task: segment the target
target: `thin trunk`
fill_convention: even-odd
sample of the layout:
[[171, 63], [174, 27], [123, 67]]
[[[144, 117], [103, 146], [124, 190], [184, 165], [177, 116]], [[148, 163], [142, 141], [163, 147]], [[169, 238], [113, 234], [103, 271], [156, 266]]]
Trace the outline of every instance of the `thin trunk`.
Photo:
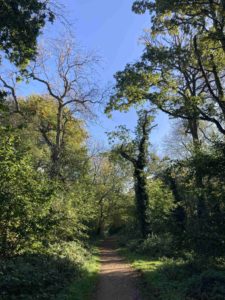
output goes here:
[[62, 125], [63, 115], [63, 105], [60, 103], [59, 102], [58, 109], [57, 118], [56, 135], [55, 144], [52, 148], [52, 153], [51, 157], [52, 161], [52, 166], [51, 173], [52, 177], [58, 177], [60, 172], [60, 159], [61, 149], [62, 143], [61, 138], [63, 131]]
[[97, 235], [103, 236], [104, 234], [104, 223], [103, 208], [103, 201], [102, 203], [103, 198], [100, 203], [100, 213], [98, 225], [97, 231]]

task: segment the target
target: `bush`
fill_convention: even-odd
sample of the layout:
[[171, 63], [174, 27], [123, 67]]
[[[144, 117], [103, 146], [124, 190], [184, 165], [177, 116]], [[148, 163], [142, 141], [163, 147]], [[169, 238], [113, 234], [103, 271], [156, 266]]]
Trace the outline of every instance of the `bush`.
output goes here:
[[82, 276], [82, 268], [89, 255], [87, 251], [78, 243], [73, 242], [71, 243], [64, 243], [60, 245], [54, 245], [45, 252], [47, 253], [41, 253], [25, 254], [12, 258], [0, 262], [0, 299], [5, 299], [9, 300], [18, 299], [28, 300], [41, 299], [56, 299], [56, 296], [64, 289], [70, 285], [71, 281]]
[[150, 236], [141, 243], [137, 249], [137, 251], [141, 253], [146, 254], [152, 257], [162, 257], [167, 256], [165, 257], [170, 257], [174, 256], [175, 253], [173, 247], [172, 237], [168, 234], [164, 234], [164, 235], [157, 236], [157, 235]]
[[185, 293], [185, 299], [188, 300], [221, 300], [225, 299], [225, 272], [218, 271], [214, 270], [208, 270], [199, 275], [194, 276], [188, 281], [187, 286]]
[[50, 186], [49, 180], [40, 172], [34, 170], [29, 156], [16, 148], [18, 141], [12, 136], [2, 138], [0, 148], [0, 199], [1, 203], [0, 210], [1, 219], [0, 220], [0, 255], [5, 257], [20, 254], [26, 249], [30, 249], [33, 245], [41, 244], [43, 237], [47, 236], [51, 218], [50, 212], [53, 190], [53, 185]]

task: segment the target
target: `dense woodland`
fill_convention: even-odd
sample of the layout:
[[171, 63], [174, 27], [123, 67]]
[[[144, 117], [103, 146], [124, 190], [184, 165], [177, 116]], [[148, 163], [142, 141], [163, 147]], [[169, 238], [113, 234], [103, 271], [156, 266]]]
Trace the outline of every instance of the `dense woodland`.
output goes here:
[[[157, 0], [135, 1], [132, 9], [135, 14], [149, 14], [149, 27], [142, 38], [144, 49], [142, 56], [135, 62], [127, 62], [125, 69], [116, 73], [114, 85], [108, 98], [96, 80], [99, 58], [81, 49], [70, 33], [39, 46], [39, 36], [43, 33], [47, 23], [51, 23], [52, 30], [57, 19], [61, 18], [58, 7], [49, 1], [33, 0], [0, 0], [0, 185], [0, 299], [87, 299], [81, 294], [83, 288], [79, 284], [85, 277], [88, 292], [93, 288], [98, 267], [94, 266], [96, 241], [106, 236], [116, 234], [124, 255], [134, 262], [143, 259], [146, 286], [145, 291], [149, 299], [176, 300], [225, 299], [225, 88], [225, 2], [221, 0]], [[109, 147], [101, 147], [96, 143], [90, 143], [90, 134], [87, 130], [86, 122], [97, 119], [99, 107], [103, 108], [108, 117], [115, 111], [128, 111], [131, 107], [137, 110], [138, 121], [133, 132], [123, 124], [112, 132], [108, 132]], [[155, 119], [159, 112], [167, 113], [175, 126], [166, 142], [167, 155], [163, 157], [155, 152], [151, 144], [151, 134], [157, 125]], [[25, 89], [34, 82], [45, 88], [46, 93], [32, 94], [22, 97], [17, 88]], [[78, 291], [70, 287], [78, 283]], [[150, 261], [155, 262], [154, 269], [150, 267]]]

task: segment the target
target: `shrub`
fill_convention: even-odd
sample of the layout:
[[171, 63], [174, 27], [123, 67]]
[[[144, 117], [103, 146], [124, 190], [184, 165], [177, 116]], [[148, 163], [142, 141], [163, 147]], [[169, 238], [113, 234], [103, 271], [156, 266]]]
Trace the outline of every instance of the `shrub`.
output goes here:
[[0, 256], [10, 256], [21, 253], [25, 250], [31, 248], [34, 243], [37, 247], [37, 244], [42, 242], [42, 237], [46, 236], [49, 228], [51, 201], [53, 190], [53, 186], [50, 188], [49, 180], [40, 172], [34, 170], [29, 156], [17, 149], [17, 142], [14, 137], [2, 137], [0, 148], [0, 200], [1, 201], [0, 210], [1, 217], [0, 224]]
[[214, 270], [208, 270], [199, 275], [194, 276], [188, 281], [185, 293], [185, 299], [188, 300], [221, 300], [225, 299], [225, 272], [218, 271]]
[[79, 244], [75, 242], [65, 243], [59, 245], [54, 245], [44, 253], [25, 254], [12, 258], [0, 262], [0, 299], [5, 299], [9, 300], [18, 299], [28, 300], [41, 299], [56, 299], [56, 296], [65, 288], [69, 285], [71, 281], [81, 276], [83, 271], [82, 268], [84, 261], [88, 259], [88, 252]]
[[137, 251], [148, 255], [152, 257], [161, 257], [165, 256], [170, 257], [174, 255], [175, 254], [174, 251], [173, 247], [172, 238], [169, 234], [165, 234], [163, 235], [158, 236], [156, 235], [152, 235], [150, 236], [141, 243], [138, 248]]

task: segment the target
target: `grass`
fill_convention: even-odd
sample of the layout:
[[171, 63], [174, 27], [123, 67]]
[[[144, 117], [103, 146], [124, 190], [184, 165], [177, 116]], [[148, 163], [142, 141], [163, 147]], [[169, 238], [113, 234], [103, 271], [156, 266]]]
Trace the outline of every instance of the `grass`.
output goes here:
[[[98, 278], [100, 264], [99, 262], [98, 249], [94, 248], [93, 254], [91, 256], [89, 260], [85, 262], [84, 267], [82, 274], [79, 279], [75, 279], [77, 280], [71, 285], [66, 294], [65, 300], [87, 300], [91, 299], [91, 295], [93, 294], [95, 286], [96, 286]], [[59, 299], [61, 299], [60, 296]]]
[[220, 300], [225, 299], [225, 273], [224, 268], [205, 268], [205, 266], [197, 263], [198, 262], [185, 261], [181, 259], [151, 259], [150, 257], [137, 253], [131, 252], [127, 249], [122, 248], [119, 252], [130, 262], [133, 267], [141, 273], [142, 282], [141, 287], [144, 299], [155, 300]]

